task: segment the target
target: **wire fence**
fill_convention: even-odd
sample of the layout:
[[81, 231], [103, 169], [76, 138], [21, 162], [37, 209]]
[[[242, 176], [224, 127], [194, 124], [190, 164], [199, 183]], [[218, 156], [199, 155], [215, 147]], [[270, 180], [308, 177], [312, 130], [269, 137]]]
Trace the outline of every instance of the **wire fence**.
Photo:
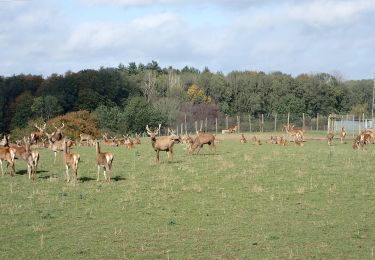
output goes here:
[[278, 132], [284, 130], [284, 125], [293, 125], [304, 129], [307, 131], [322, 131], [338, 133], [344, 127], [347, 133], [355, 134], [365, 129], [373, 128], [373, 120], [366, 118], [363, 114], [362, 116], [346, 115], [333, 115], [326, 116], [318, 114], [314, 117], [304, 114], [299, 115], [283, 114], [276, 114], [272, 115], [260, 114], [256, 117], [249, 115], [226, 116], [220, 115], [216, 117], [207, 117], [196, 121], [192, 115], [184, 114], [186, 115], [176, 122], [175, 127], [178, 134], [193, 133], [199, 130], [218, 134], [234, 128], [236, 133], [251, 132]]

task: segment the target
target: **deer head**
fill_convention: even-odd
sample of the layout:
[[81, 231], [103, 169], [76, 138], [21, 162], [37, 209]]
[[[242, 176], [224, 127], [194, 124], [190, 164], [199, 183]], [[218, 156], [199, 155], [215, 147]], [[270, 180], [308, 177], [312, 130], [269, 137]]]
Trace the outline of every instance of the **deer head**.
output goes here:
[[146, 129], [147, 133], [151, 138], [151, 139], [155, 139], [156, 137], [159, 133], [161, 126], [161, 124], [159, 124], [159, 127], [157, 129], [152, 131], [148, 126], [149, 125], [146, 125]]

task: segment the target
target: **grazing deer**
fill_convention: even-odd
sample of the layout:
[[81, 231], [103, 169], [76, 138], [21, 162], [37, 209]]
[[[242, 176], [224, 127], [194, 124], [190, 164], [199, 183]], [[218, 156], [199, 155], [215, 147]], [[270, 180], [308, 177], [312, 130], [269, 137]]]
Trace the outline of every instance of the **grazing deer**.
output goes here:
[[11, 176], [15, 176], [15, 157], [16, 151], [14, 148], [8, 147], [0, 147], [0, 161], [2, 177], [4, 175], [3, 166], [3, 161], [7, 161], [7, 170], [9, 166], [10, 163], [11, 167], [11, 173], [10, 171]]
[[40, 131], [32, 132], [30, 135], [30, 143], [33, 144], [39, 145], [39, 144], [41, 141], [44, 134], [44, 132], [46, 128], [46, 123], [43, 123], [45, 124], [41, 127], [40, 127], [36, 124], [33, 125]]
[[237, 133], [238, 131], [238, 126], [236, 125], [234, 125], [228, 128], [230, 134], [231, 133]]
[[326, 137], [327, 138], [327, 142], [329, 146], [331, 146], [333, 141], [334, 135], [332, 132], [329, 132]]
[[68, 147], [67, 140], [64, 139], [63, 142], [63, 161], [65, 166], [66, 172], [66, 181], [69, 182], [70, 182], [69, 170], [70, 167], [72, 169], [74, 178], [74, 182], [78, 181], [77, 180], [78, 174], [78, 164], [80, 160], [80, 155], [76, 153], [72, 153], [68, 152]]
[[173, 147], [175, 143], [179, 143], [180, 142], [180, 138], [175, 134], [175, 132], [168, 129], [168, 132], [169, 136], [164, 136], [157, 138], [156, 137], [159, 133], [161, 126], [159, 123], [159, 127], [153, 131], [146, 125], [146, 129], [147, 133], [150, 137], [153, 149], [155, 150], [156, 154], [156, 161], [158, 164], [159, 160], [159, 155], [160, 151], [166, 151], [167, 153], [168, 161], [173, 159]]
[[200, 150], [205, 144], [209, 145], [209, 146], [211, 150], [216, 149], [215, 144], [215, 136], [211, 134], [205, 133], [201, 133], [197, 135], [197, 136], [190, 147], [189, 152], [191, 155], [198, 147], [197, 154], [198, 154]]
[[244, 134], [241, 134], [240, 141], [241, 144], [243, 144], [247, 143], [247, 139], [245, 138]]
[[130, 138], [128, 134], [123, 136], [125, 141], [124, 142], [125, 145], [127, 145], [127, 148], [130, 149], [134, 148], [134, 141]]
[[343, 126], [340, 133], [340, 139], [341, 143], [345, 143], [346, 133], [345, 129]]
[[[113, 154], [109, 152], [105, 153], [102, 153], [100, 150], [99, 141], [96, 141], [95, 144], [96, 148], [96, 152], [97, 172], [97, 181], [99, 181], [100, 172], [100, 168], [103, 167], [103, 173], [106, 181], [110, 182], [111, 180], [112, 168], [113, 158], [114, 160]], [[109, 173], [109, 177], [107, 179], [106, 171], [110, 172]]]
[[78, 136], [80, 136], [80, 143], [82, 146], [82, 142], [86, 141], [86, 145], [89, 146], [91, 140], [92, 142], [93, 138], [90, 134], [86, 134], [82, 133]]

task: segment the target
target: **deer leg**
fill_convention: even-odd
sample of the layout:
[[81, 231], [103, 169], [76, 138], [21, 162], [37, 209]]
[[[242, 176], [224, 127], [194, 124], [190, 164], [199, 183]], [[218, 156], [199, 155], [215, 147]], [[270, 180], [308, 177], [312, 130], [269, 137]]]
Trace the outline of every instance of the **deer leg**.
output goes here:
[[3, 167], [3, 162], [0, 158], [1, 172], [3, 177], [4, 176]]
[[57, 151], [54, 151], [54, 163], [55, 165], [57, 155]]
[[107, 177], [106, 172], [107, 168], [105, 166], [103, 172], [105, 179], [105, 181], [107, 181]]
[[69, 171], [69, 166], [67, 165], [65, 165], [66, 171], [66, 177], [67, 177], [66, 181], [69, 182], [70, 182]]
[[156, 161], [158, 164], [159, 160], [159, 150], [157, 150], [157, 154]]
[[28, 163], [27, 168], [27, 169], [29, 180], [31, 179], [31, 170], [32, 170], [30, 165]]
[[97, 168], [97, 181], [99, 181], [100, 171], [100, 165], [98, 165]]

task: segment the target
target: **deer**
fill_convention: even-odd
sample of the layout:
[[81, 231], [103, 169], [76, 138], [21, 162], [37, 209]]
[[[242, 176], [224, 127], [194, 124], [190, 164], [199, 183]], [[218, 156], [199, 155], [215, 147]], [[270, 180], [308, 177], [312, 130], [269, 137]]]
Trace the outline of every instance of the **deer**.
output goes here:
[[124, 142], [125, 145], [127, 145], [127, 148], [130, 149], [134, 148], [134, 141], [130, 138], [128, 134], [127, 135], [123, 135], [125, 141]]
[[244, 134], [241, 134], [240, 141], [241, 144], [243, 144], [247, 143], [247, 139], [245, 138]]
[[146, 129], [147, 133], [150, 137], [152, 146], [156, 153], [156, 161], [158, 164], [159, 160], [159, 155], [160, 151], [166, 151], [167, 153], [168, 161], [173, 160], [173, 147], [175, 143], [179, 143], [180, 142], [180, 138], [176, 135], [174, 131], [168, 129], [168, 136], [164, 136], [157, 138], [156, 137], [159, 133], [161, 127], [160, 123], [158, 128], [153, 130], [153, 132], [146, 124]]
[[329, 146], [331, 146], [333, 141], [334, 135], [334, 133], [330, 132], [329, 132], [326, 137], [327, 138], [327, 142]]
[[139, 145], [137, 144], [141, 144], [141, 140], [140, 139], [141, 135], [137, 133], [136, 132], [135, 137], [133, 141], [133, 143]]
[[277, 143], [280, 145], [285, 146], [286, 144], [286, 139], [285, 141], [284, 137], [281, 136], [281, 138], [280, 136]]
[[60, 127], [56, 127], [54, 123], [53, 125], [56, 130], [56, 131], [52, 133], [52, 141], [59, 141], [63, 139], [64, 135], [62, 131], [62, 130], [65, 126], [65, 125], [62, 121], [62, 126]]
[[283, 125], [283, 126], [288, 134], [289, 134], [290, 137], [295, 139], [295, 137], [298, 133], [299, 138], [302, 138], [303, 141], [304, 135], [304, 129], [302, 128], [295, 128], [294, 125]]
[[[56, 161], [57, 153], [59, 151], [64, 151], [64, 143], [65, 139], [56, 141], [58, 140], [53, 141], [53, 132], [52, 134], [48, 134], [46, 131], [46, 134], [48, 138], [49, 145], [49, 149], [51, 149], [54, 153], [54, 165]], [[67, 141], [67, 146], [70, 147], [73, 145], [73, 142], [70, 140]]]
[[117, 141], [116, 143], [115, 138], [112, 138], [108, 137], [108, 133], [103, 133], [105, 134], [102, 134], [103, 139], [102, 140], [103, 145], [114, 146], [118, 146]]
[[346, 132], [344, 127], [342, 127], [340, 134], [340, 141], [341, 143], [345, 143]]
[[93, 139], [92, 135], [83, 133], [82, 133], [78, 136], [80, 136], [80, 143], [82, 146], [82, 142], [86, 141], [86, 145], [89, 146], [91, 140], [93, 140]]
[[68, 146], [67, 141], [65, 138], [63, 141], [63, 160], [66, 171], [66, 182], [70, 182], [69, 168], [70, 169], [71, 168], [73, 172], [74, 182], [78, 181], [77, 180], [78, 174], [78, 164], [80, 160], [80, 155], [76, 153], [70, 153], [68, 150]]
[[[97, 179], [98, 183], [100, 179], [100, 168], [103, 167], [103, 173], [106, 181], [110, 182], [111, 180], [112, 165], [114, 157], [112, 153], [108, 152], [104, 153], [103, 154], [100, 150], [99, 140], [95, 142], [96, 152], [97, 174]], [[106, 171], [110, 172], [109, 173], [109, 175], [107, 179]]]
[[211, 151], [212, 149], [216, 149], [215, 144], [215, 136], [211, 134], [207, 133], [201, 133], [197, 135], [192, 144], [190, 147], [189, 152], [191, 155], [197, 148], [197, 154], [198, 154], [201, 148], [206, 144], [210, 147]]
[[236, 125], [234, 125], [228, 128], [230, 134], [231, 133], [237, 133], [238, 129], [238, 126]]
[[271, 135], [269, 140], [267, 141], [271, 144], [277, 144], [277, 137], [275, 137]]
[[24, 145], [20, 143], [16, 144], [9, 144], [8, 140], [9, 136], [8, 134], [8, 138], [6, 138], [5, 146], [9, 146], [15, 150], [15, 159], [20, 159], [24, 160], [27, 164], [27, 172], [30, 180], [31, 178], [33, 181], [36, 179], [36, 175], [37, 167], [39, 160], [39, 153], [30, 149], [30, 137], [24, 137], [23, 141]]
[[304, 132], [297, 132], [294, 136], [294, 142], [295, 146], [300, 146], [300, 147], [304, 146], [303, 133]]
[[46, 123], [44, 123], [44, 125], [40, 127], [36, 124], [33, 125], [40, 131], [32, 132], [30, 135], [30, 143], [33, 144], [39, 145], [40, 142], [44, 134], [44, 132], [46, 128]]
[[9, 166], [10, 163], [11, 167], [11, 173], [10, 171], [11, 176], [15, 176], [15, 159], [16, 151], [14, 148], [8, 147], [0, 147], [0, 160], [1, 170], [2, 176], [4, 176], [3, 165], [3, 161], [7, 161], [7, 170]]

